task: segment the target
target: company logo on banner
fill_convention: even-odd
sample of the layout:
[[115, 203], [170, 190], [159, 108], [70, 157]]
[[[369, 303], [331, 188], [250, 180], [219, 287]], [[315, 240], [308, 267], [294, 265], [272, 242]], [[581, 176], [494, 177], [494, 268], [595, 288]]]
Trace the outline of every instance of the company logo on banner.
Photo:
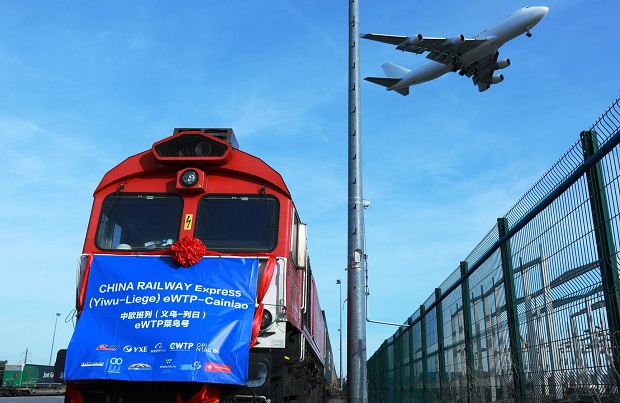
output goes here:
[[189, 268], [179, 268], [169, 257], [153, 256], [119, 256], [95, 255], [91, 264], [84, 308], [68, 348], [65, 370], [66, 380], [103, 379], [149, 381], [187, 381], [243, 385], [247, 382], [249, 350], [256, 297], [256, 288], [259, 264], [257, 258], [207, 257]]

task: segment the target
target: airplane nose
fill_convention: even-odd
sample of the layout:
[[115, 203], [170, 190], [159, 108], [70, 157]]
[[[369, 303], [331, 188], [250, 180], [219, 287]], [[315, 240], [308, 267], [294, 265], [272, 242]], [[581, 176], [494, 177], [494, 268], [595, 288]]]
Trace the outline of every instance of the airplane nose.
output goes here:
[[532, 7], [530, 16], [535, 20], [534, 25], [541, 21], [544, 16], [548, 13], [549, 9], [548, 7], [544, 6], [539, 6], [535, 7]]
[[535, 14], [541, 19], [548, 13], [549, 9], [549, 7], [545, 6], [540, 6], [536, 8], [536, 10]]

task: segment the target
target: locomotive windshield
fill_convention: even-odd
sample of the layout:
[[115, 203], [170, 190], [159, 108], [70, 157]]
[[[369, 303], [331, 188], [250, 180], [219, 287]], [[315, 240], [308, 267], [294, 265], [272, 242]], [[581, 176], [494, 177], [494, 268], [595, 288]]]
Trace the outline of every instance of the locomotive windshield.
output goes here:
[[264, 195], [208, 195], [201, 200], [198, 207], [195, 236], [200, 239], [208, 249], [218, 251], [241, 251], [245, 252], [254, 251], [266, 252], [274, 249], [277, 242], [279, 205], [276, 198]]
[[147, 250], [167, 248], [178, 239], [181, 221], [183, 202], [181, 198], [175, 195], [163, 194], [120, 194], [116, 193], [109, 196], [104, 200], [96, 237], [96, 244], [98, 248], [106, 250], [114, 249], [121, 250]]

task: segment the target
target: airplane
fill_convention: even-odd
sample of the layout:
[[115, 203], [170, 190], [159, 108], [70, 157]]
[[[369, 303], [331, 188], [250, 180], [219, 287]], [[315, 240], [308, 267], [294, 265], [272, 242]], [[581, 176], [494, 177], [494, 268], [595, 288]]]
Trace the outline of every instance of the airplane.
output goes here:
[[491, 85], [501, 83], [504, 79], [503, 74], [495, 75], [495, 71], [508, 67], [511, 63], [510, 59], [498, 60], [499, 54], [498, 49], [507, 42], [525, 33], [528, 38], [532, 36], [530, 30], [548, 13], [548, 6], [528, 6], [515, 11], [498, 24], [485, 30], [471, 38], [465, 38], [462, 34], [452, 38], [437, 38], [423, 37], [420, 33], [412, 37], [369, 33], [362, 36], [363, 38], [395, 45], [397, 50], [421, 54], [425, 52], [429, 52], [426, 57], [432, 61], [414, 70], [410, 70], [392, 63], [387, 62], [382, 65], [386, 77], [366, 77], [365, 80], [384, 86], [389, 91], [393, 90], [405, 96], [409, 94], [409, 87], [418, 84], [432, 80], [452, 71], [473, 79], [473, 83], [478, 86], [480, 92], [486, 91]]

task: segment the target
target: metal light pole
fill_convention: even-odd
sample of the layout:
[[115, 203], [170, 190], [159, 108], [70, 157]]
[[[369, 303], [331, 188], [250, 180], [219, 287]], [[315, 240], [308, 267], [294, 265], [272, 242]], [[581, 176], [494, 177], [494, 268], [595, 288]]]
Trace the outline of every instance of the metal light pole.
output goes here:
[[342, 331], [343, 333], [342, 326], [342, 312], [343, 308], [342, 303], [342, 282], [338, 278], [336, 284], [339, 285], [339, 309], [340, 313], [339, 332], [339, 341], [340, 345], [339, 350], [339, 370], [340, 368], [339, 384], [340, 394], [342, 394], [343, 388], [343, 380], [342, 357]]
[[52, 344], [50, 354], [49, 364], [47, 364], [51, 366], [51, 362], [53, 353], [54, 346], [55, 336], [57, 325], [57, 320], [61, 313], [56, 313], [55, 323], [53, 335]]
[[349, 0], [349, 56], [348, 149], [348, 252], [347, 260], [348, 282], [347, 337], [347, 368], [348, 380], [347, 399], [348, 403], [367, 403], [366, 336], [366, 298], [364, 236], [364, 206], [362, 190], [362, 164], [360, 98], [360, 74], [358, 69], [360, 60], [359, 37], [359, 0]]

